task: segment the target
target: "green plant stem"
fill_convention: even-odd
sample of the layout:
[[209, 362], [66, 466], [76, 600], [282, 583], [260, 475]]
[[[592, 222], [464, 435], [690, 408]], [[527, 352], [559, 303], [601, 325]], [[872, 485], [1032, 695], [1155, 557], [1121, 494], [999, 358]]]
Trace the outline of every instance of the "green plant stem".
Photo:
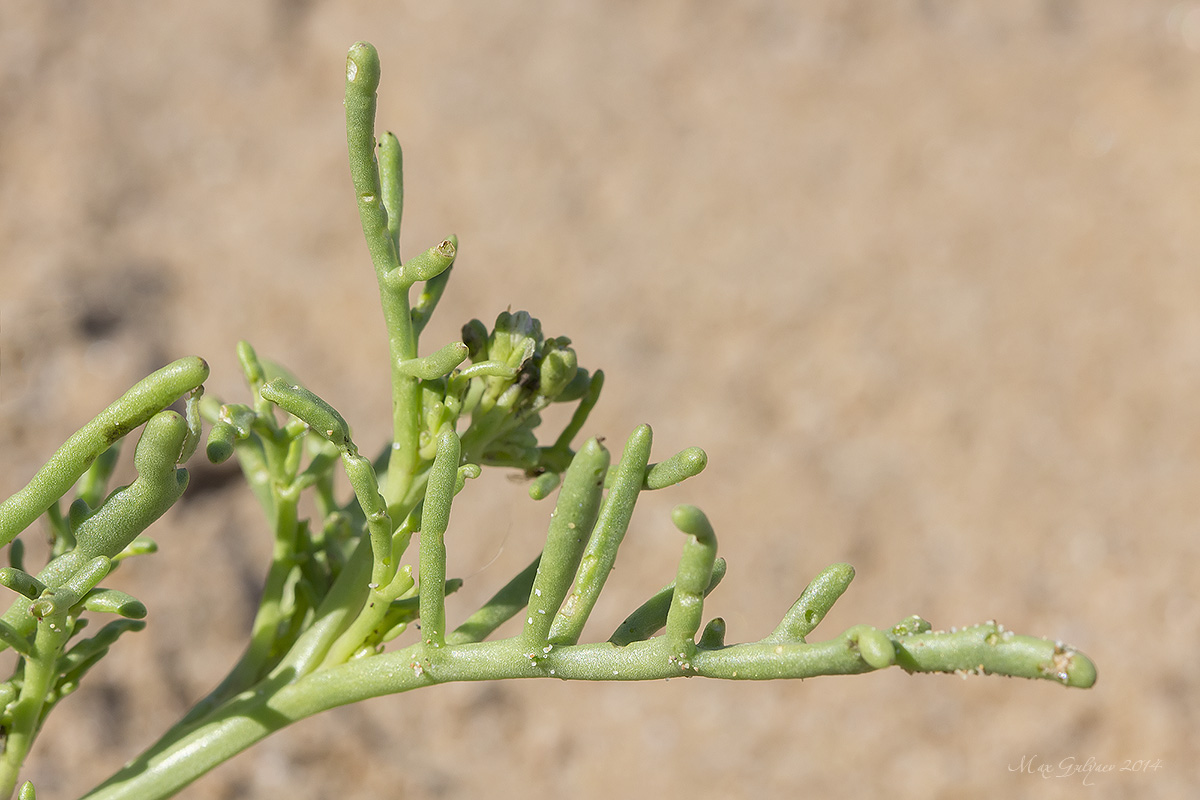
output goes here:
[[704, 514], [696, 506], [680, 505], [675, 508], [672, 514], [674, 525], [688, 536], [678, 566], [672, 599], [665, 625], [665, 636], [672, 652], [685, 666], [695, 652], [695, 637], [701, 626], [705, 591], [712, 575], [716, 559], [717, 543], [713, 529]]
[[540, 559], [532, 589], [528, 597], [528, 611], [523, 636], [528, 646], [536, 648], [545, 645], [555, 615], [567, 594], [600, 507], [604, 478], [611, 456], [595, 437], [584, 444], [567, 469], [556, 507], [551, 516], [545, 547]]
[[70, 437], [36, 474], [27, 485], [0, 504], [0, 546], [6, 545], [68, 491], [100, 455], [124, 436], [201, 384], [209, 375], [209, 365], [199, 357], [188, 357], [174, 362], [144, 378]]
[[439, 438], [436, 458], [431, 469], [423, 506], [419, 548], [420, 562], [419, 606], [423, 641], [428, 648], [437, 649], [445, 645], [445, 592], [446, 552], [444, 537], [447, 529], [456, 482], [461, 450], [458, 435], [448, 429]]
[[821, 622], [830, 609], [846, 590], [855, 575], [855, 570], [850, 564], [838, 563], [826, 568], [811, 581], [771, 635], [767, 637], [767, 641], [804, 641], [806, 636]]
[[[135, 451], [134, 464], [139, 476], [129, 485], [112, 493], [98, 509], [84, 520], [75, 530], [77, 542], [73, 550], [53, 559], [36, 577], [40, 582], [51, 588], [61, 587], [96, 557], [114, 558], [149, 525], [169, 509], [184, 491], [188, 481], [187, 469], [176, 469], [175, 464], [187, 433], [185, 420], [173, 411], [163, 411], [156, 414], [147, 422]], [[28, 603], [17, 602], [3, 615], [3, 621], [23, 636], [33, 633], [35, 620], [28, 612]]]
[[66, 613], [40, 621], [34, 638], [33, 651], [25, 660], [24, 679], [20, 693], [10, 709], [11, 721], [6, 727], [7, 733], [0, 758], [0, 797], [10, 797], [16, 785], [21, 767], [41, 724], [43, 709], [58, 677], [57, 663], [73, 627], [67, 623]]
[[281, 490], [275, 493], [275, 538], [271, 566], [268, 572], [259, 606], [252, 625], [249, 644], [246, 653], [218, 690], [218, 698], [222, 700], [245, 689], [259, 679], [279, 643], [277, 639], [284, 616], [283, 599], [290, 573], [295, 569], [296, 541], [298, 530], [298, 513], [299, 491]]
[[581, 635], [584, 626], [615, 563], [616, 554], [625, 534], [646, 474], [652, 440], [651, 427], [643, 424], [633, 431], [627, 441], [620, 462], [616, 467], [612, 487], [602, 507], [577, 569], [574, 586], [555, 618], [550, 629], [549, 639], [555, 645], [576, 643]]
[[[649, 638], [662, 629], [666, 623], [673, 601], [676, 585], [674, 581], [661, 589], [629, 615], [609, 638], [610, 643], [621, 646], [637, 641]], [[711, 574], [703, 593], [706, 598], [724, 578], [727, 568], [724, 558], [716, 558], [713, 564]]]
[[[664, 636], [619, 647], [606, 643], [564, 646], [531, 653], [520, 638], [441, 647], [436, 661], [429, 661], [424, 643], [314, 673], [291, 685], [263, 688], [235, 699], [197, 728], [159, 742], [87, 796], [84, 800], [155, 800], [168, 797], [204, 773], [283, 726], [325, 710], [371, 698], [447, 682], [546, 677], [568, 680], [656, 680], [687, 675], [739, 680], [763, 680], [863, 673], [875, 669], [857, 650], [857, 627], [829, 641], [814, 643], [755, 643], [697, 649], [684, 670]], [[932, 632], [901, 636], [884, 634], [895, 647], [897, 664], [909, 672], [983, 672], [1055, 680], [1069, 686], [1088, 687], [1095, 679], [1095, 668], [1086, 656], [1048, 641], [1009, 633], [993, 622], [952, 632]]]
[[377, 51], [368, 42], [357, 42], [350, 50], [347, 56], [345, 103], [350, 168], [364, 234], [377, 275], [381, 277], [399, 268], [400, 264], [395, 244], [388, 229], [388, 214], [384, 205], [379, 169], [375, 153], [374, 127], [376, 112], [376, 95], [380, 78], [380, 65]]
[[407, 570], [398, 572], [390, 583], [383, 587], [370, 589], [363, 610], [354, 620], [345, 631], [331, 646], [321, 665], [329, 668], [349, 660], [362, 647], [367, 638], [386, 615], [389, 605], [401, 595], [409, 591], [414, 584], [411, 573]]
[[263, 482], [267, 495], [265, 505], [273, 518], [274, 538], [272, 558], [257, 611], [251, 627], [250, 640], [242, 656], [222, 681], [180, 720], [179, 725], [190, 725], [223, 702], [259, 681], [272, 666], [272, 661], [288, 643], [280, 642], [280, 631], [286, 615], [284, 597], [291, 573], [296, 569], [297, 547], [300, 532], [299, 509], [300, 492], [285, 472], [286, 451], [290, 449], [289, 443], [266, 442], [266, 449], [240, 449], [239, 454], [250, 452], [262, 453], [264, 470], [273, 477]]
[[381, 135], [379, 142], [379, 170], [381, 181], [381, 195], [387, 217], [387, 228], [394, 248], [399, 259], [400, 228], [403, 210], [403, 160], [402, 151], [397, 137], [389, 131]]
[[417, 357], [417, 341], [411, 318], [407, 285], [399, 281], [400, 261], [389, 227], [388, 214], [384, 205], [379, 169], [375, 154], [374, 128], [380, 69], [378, 55], [374, 47], [363, 41], [350, 48], [347, 60], [345, 105], [350, 166], [362, 227], [375, 270], [388, 334], [392, 373], [393, 441], [383, 493], [393, 520], [404, 518], [397, 507], [407, 495], [418, 465], [419, 381], [400, 372], [399, 364]]

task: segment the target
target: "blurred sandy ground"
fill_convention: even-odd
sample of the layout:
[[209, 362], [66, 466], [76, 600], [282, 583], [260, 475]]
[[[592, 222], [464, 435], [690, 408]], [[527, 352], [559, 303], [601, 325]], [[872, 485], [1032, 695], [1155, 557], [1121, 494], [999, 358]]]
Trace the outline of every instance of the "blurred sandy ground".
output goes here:
[[[1099, 662], [1100, 683], [1085, 693], [1045, 683], [886, 673], [800, 683], [592, 685], [541, 682], [448, 686], [332, 712], [273, 738], [184, 791], [183, 798], [570, 797], [1194, 797], [1200, 616], [1195, 599], [1200, 501], [1200, 271], [1200, 3], [1050, 2], [755, 3], [385, 4], [314, 2], [167, 4], [6, 3], [0, 10], [0, 492], [13, 492], [71, 431], [150, 369], [190, 352], [211, 360], [213, 393], [245, 398], [232, 348], [244, 336], [340, 407], [368, 450], [384, 440], [388, 414], [386, 354], [372, 278], [346, 175], [341, 109], [344, 51], [356, 38], [374, 41], [384, 61], [380, 124], [398, 131], [407, 159], [406, 255], [457, 232], [463, 242], [455, 279], [426, 340], [430, 349], [453, 337], [464, 320], [527, 307], [611, 378], [588, 431], [620, 440], [639, 421], [654, 424], [658, 458], [695, 443], [708, 449], [710, 469], [688, 486], [645, 498], [591, 634], [599, 638], [672, 573], [680, 541], [665, 517], [673, 503], [700, 500], [715, 522], [731, 570], [708, 608], [728, 618], [731, 641], [764, 636], [816, 570], [837, 559], [854, 562], [859, 578], [818, 633], [920, 613], [943, 627], [996, 618], [1013, 629], [1072, 641]], [[142, 749], [236, 659], [270, 545], [248, 494], [205, 471], [203, 491], [153, 530], [164, 551], [113, 578], [152, 608], [149, 630], [122, 643], [50, 720], [29, 769], [46, 798], [73, 797]], [[455, 509], [450, 571], [470, 579], [450, 609], [460, 617], [536, 553], [547, 511], [502, 477], [471, 491]], [[1158, 772], [1047, 779], [1012, 771], [1024, 758], [1044, 763], [1162, 759]]]

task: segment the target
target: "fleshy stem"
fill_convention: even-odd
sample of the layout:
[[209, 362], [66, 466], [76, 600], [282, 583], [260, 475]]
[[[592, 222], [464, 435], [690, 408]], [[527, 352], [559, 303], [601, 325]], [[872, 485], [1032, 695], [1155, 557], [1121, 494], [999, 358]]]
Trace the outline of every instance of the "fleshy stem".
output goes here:
[[[199, 729], [160, 744], [125, 767], [84, 800], [153, 800], [168, 797], [213, 767], [286, 725], [325, 710], [375, 697], [447, 682], [547, 677], [569, 680], [656, 680], [684, 675], [741, 680], [763, 680], [863, 673], [877, 669], [860, 650], [861, 625], [822, 643], [765, 642], [713, 647], [698, 646], [686, 664], [679, 662], [664, 636], [619, 647], [606, 642], [530, 651], [523, 637], [488, 642], [443, 646], [435, 662], [425, 659], [425, 643], [312, 673], [297, 683], [243, 697], [220, 710]], [[951, 632], [929, 632], [900, 635], [871, 628], [894, 653], [893, 661], [908, 672], [996, 673], [1031, 678], [1050, 678], [1071, 686], [1090, 686], [1096, 672], [1086, 657], [1047, 640], [1011, 634], [995, 623], [987, 623]]]
[[424, 643], [428, 649], [437, 649], [445, 646], [445, 596], [446, 550], [444, 538], [448, 525], [453, 492], [460, 454], [460, 440], [453, 431], [445, 431], [439, 438], [437, 453], [432, 467], [422, 511], [422, 523], [419, 546], [420, 561], [419, 609]]
[[[188, 432], [185, 420], [173, 411], [161, 411], [148, 420], [135, 450], [134, 464], [139, 476], [129, 485], [113, 492], [104, 503], [75, 529], [76, 545], [71, 551], [55, 558], [37, 574], [37, 580], [47, 587], [57, 588], [69, 582], [96, 557], [115, 558], [143, 531], [169, 509], [182, 494], [188, 482], [188, 470], [176, 468], [176, 460], [182, 451]], [[22, 637], [33, 633], [37, 621], [30, 615], [28, 602], [17, 600], [3, 616], [3, 622]]]
[[383, 173], [376, 158], [374, 130], [380, 67], [377, 51], [370, 43], [358, 42], [350, 49], [347, 59], [345, 104], [350, 167], [362, 227], [377, 277], [389, 341], [392, 370], [393, 440], [383, 495], [393, 519], [404, 519], [414, 498], [408, 497], [419, 466], [420, 380], [402, 365], [418, 358], [417, 335], [408, 292], [415, 281], [435, 278], [451, 266], [456, 254], [457, 241], [451, 237], [402, 266], [398, 253], [403, 197], [400, 147], [395, 137], [386, 133], [383, 139]]
[[620, 462], [616, 467], [611, 489], [600, 511], [598, 520], [578, 564], [573, 588], [554, 619], [548, 635], [554, 645], [573, 644], [577, 641], [615, 562], [617, 552], [629, 524], [637, 497], [646, 478], [653, 432], [648, 425], [641, 425], [629, 436]]
[[8, 544], [69, 490], [95, 460], [117, 441], [186, 394], [200, 386], [209, 375], [209, 365], [200, 357], [188, 357], [174, 362], [146, 377], [71, 436], [47, 462], [27, 485], [0, 504], [0, 546]]
[[25, 662], [24, 680], [19, 697], [11, 707], [11, 722], [0, 765], [0, 786], [11, 787], [16, 785], [19, 771], [36, 735], [47, 697], [51, 694], [57, 674], [56, 667], [64, 646], [73, 630], [64, 613], [55, 619], [45, 620], [38, 624], [32, 652]]
[[[0, 756], [0, 785], [5, 797], [9, 796], [16, 784], [20, 768], [41, 725], [48, 707], [53, 705], [55, 684], [63, 671], [61, 661], [64, 647], [76, 628], [77, 607], [86, 603], [87, 596], [108, 574], [112, 567], [112, 560], [102, 554], [89, 560], [67, 580], [55, 588], [46, 587], [32, 605], [26, 605], [31, 619], [36, 619], [36, 630], [31, 651], [24, 658], [24, 673], [19, 695], [5, 711], [9, 715], [3, 752]], [[126, 595], [109, 591], [141, 606], [135, 614], [145, 615], [144, 606]]]

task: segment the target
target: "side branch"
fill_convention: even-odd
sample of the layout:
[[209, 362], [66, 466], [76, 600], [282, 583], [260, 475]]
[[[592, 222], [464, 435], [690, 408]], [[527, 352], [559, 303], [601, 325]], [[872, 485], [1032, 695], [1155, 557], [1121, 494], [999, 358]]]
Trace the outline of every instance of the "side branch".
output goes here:
[[[435, 668], [419, 677], [430, 682], [531, 677], [555, 677], [567, 680], [653, 680], [683, 676], [744, 680], [766, 680], [868, 672], [876, 669], [877, 658], [860, 652], [861, 625], [833, 639], [814, 643], [747, 643], [715, 648], [699, 647], [687, 665], [681, 665], [663, 636], [621, 647], [603, 643], [556, 647], [549, 653], [525, 653], [514, 639], [454, 647]], [[1012, 633], [993, 621], [952, 632], [940, 631], [903, 635], [874, 631], [889, 640], [895, 649], [895, 664], [910, 673], [994, 674], [1035, 679], [1049, 679], [1070, 687], [1089, 688], [1096, 681], [1096, 668], [1087, 656], [1062, 643]], [[398, 653], [360, 664], [364, 668], [381, 667]]]
[[0, 504], [0, 547], [10, 542], [70, 489], [96, 459], [114, 443], [189, 392], [201, 385], [209, 374], [208, 364], [200, 357], [187, 357], [176, 361], [144, 378], [69, 438], [25, 487]]
[[[761, 642], [713, 648], [699, 647], [684, 669], [663, 636], [618, 647], [609, 643], [567, 645], [530, 651], [521, 638], [442, 646], [435, 662], [428, 659], [421, 643], [390, 653], [356, 660], [314, 673], [273, 693], [258, 693], [232, 705], [205, 724], [157, 744], [87, 796], [87, 800], [151, 800], [168, 797], [208, 769], [290, 723], [328, 709], [376, 697], [448, 682], [548, 677], [570, 680], [650, 680], [695, 676], [739, 680], [764, 680], [864, 673], [876, 669], [859, 649], [863, 625], [819, 643]], [[1069, 686], [1088, 688], [1096, 679], [1095, 667], [1086, 656], [1059, 643], [1013, 634], [992, 622], [952, 632], [928, 632], [898, 635], [870, 629], [895, 646], [895, 663], [910, 672], [978, 672], [1054, 680]]]

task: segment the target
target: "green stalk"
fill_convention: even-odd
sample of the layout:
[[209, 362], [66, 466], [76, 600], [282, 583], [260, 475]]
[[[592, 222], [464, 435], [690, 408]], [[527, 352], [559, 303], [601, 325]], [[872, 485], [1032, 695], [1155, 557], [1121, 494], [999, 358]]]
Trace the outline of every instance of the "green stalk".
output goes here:
[[805, 589], [772, 634], [765, 641], [804, 641], [806, 636], [820, 623], [834, 604], [847, 589], [855, 574], [854, 568], [850, 564], [838, 563], [824, 569]]
[[556, 645], [573, 644], [577, 641], [615, 562], [617, 552], [627, 529], [646, 474], [653, 433], [648, 425], [641, 425], [632, 432], [626, 443], [620, 463], [616, 467], [612, 487], [602, 507], [577, 569], [573, 588], [555, 617], [549, 633], [549, 641]]
[[20, 770], [41, 724], [43, 709], [58, 676], [57, 663], [71, 632], [64, 613], [56, 617], [43, 620], [37, 625], [32, 654], [25, 659], [24, 678], [20, 693], [9, 709], [10, 721], [6, 728], [3, 753], [0, 757], [0, 797], [10, 797], [16, 785]]
[[[84, 520], [75, 530], [76, 544], [74, 549], [53, 559], [36, 577], [45, 585], [52, 588], [60, 587], [96, 556], [114, 558], [146, 528], [168, 510], [182, 494], [188, 482], [188, 471], [174, 466], [187, 433], [185, 420], [173, 411], [163, 411], [152, 416], [146, 424], [135, 451], [134, 465], [139, 475], [131, 484], [113, 492], [98, 509]], [[22, 635], [31, 635], [37, 622], [29, 615], [27, 603], [17, 602], [3, 615], [3, 621]]]
[[424, 644], [431, 649], [442, 648], [445, 643], [445, 592], [446, 550], [444, 540], [455, 490], [461, 450], [458, 436], [450, 429], [439, 436], [437, 453], [430, 471], [423, 507], [419, 549], [420, 562], [419, 609]]
[[208, 377], [209, 367], [202, 358], [190, 357], [175, 361], [138, 382], [121, 397], [71, 436], [24, 487], [0, 504], [0, 547], [10, 542], [70, 489], [96, 459], [113, 444], [202, 383]]
[[[370, 43], [358, 42], [350, 49], [347, 59], [345, 102], [349, 161], [363, 231], [375, 270], [389, 339], [390, 362], [392, 366], [393, 443], [388, 465], [387, 479], [383, 493], [393, 520], [404, 518], [397, 507], [407, 494], [418, 466], [419, 384], [417, 379], [399, 371], [398, 364], [417, 357], [417, 343], [409, 306], [409, 284], [399, 280], [401, 265], [384, 203], [374, 137], [376, 98], [380, 75], [379, 55]], [[400, 186], [398, 176], [390, 182]], [[394, 168], [399, 169], [398, 152]], [[398, 219], [394, 224], [398, 238]]]
[[226, 677], [211, 693], [192, 708], [181, 722], [188, 723], [199, 718], [222, 702], [251, 686], [262, 677], [269, 665], [277, 643], [277, 637], [283, 617], [282, 601], [288, 578], [294, 566], [295, 540], [298, 527], [298, 492], [276, 492], [276, 533], [273, 556], [258, 609], [252, 625], [249, 643], [243, 655]]
[[672, 517], [675, 525], [687, 538], [678, 566], [673, 594], [665, 626], [665, 635], [669, 648], [683, 669], [690, 669], [690, 660], [696, 653], [695, 637], [701, 626], [704, 596], [716, 562], [717, 541], [710, 523], [700, 509], [690, 505], [680, 505], [673, 510]]
[[392, 132], [385, 132], [379, 139], [379, 170], [382, 191], [381, 195], [387, 217], [387, 226], [389, 234], [398, 258], [399, 250], [400, 228], [403, 210], [403, 162], [402, 151], [397, 137]]
[[[877, 669], [859, 652], [857, 627], [829, 641], [814, 643], [780, 643], [762, 642], [696, 650], [685, 673], [664, 636], [619, 647], [603, 643], [555, 647], [549, 652], [530, 653], [522, 638], [442, 647], [436, 662], [426, 661], [423, 642], [395, 652], [356, 660], [312, 674], [291, 685], [268, 687], [230, 702], [201, 726], [160, 742], [87, 795], [82, 800], [158, 800], [169, 797], [212, 768], [286, 725], [330, 708], [441, 683], [543, 677], [571, 680], [657, 680], [685, 675], [738, 680], [764, 680], [864, 673]], [[885, 634], [895, 649], [897, 665], [911, 672], [983, 672], [1054, 680], [1068, 686], [1088, 687], [1095, 681], [1095, 668], [1085, 655], [1048, 641], [1009, 633], [993, 622], [953, 632], [932, 632], [901, 636]]]
[[568, 466], [556, 506], [552, 514], [545, 545], [527, 603], [528, 613], [522, 636], [530, 648], [540, 648], [546, 645], [552, 623], [567, 594], [599, 511], [604, 478], [610, 459], [609, 453], [595, 437], [587, 440]]
[[[609, 642], [618, 646], [623, 646], [633, 642], [649, 638], [659, 631], [666, 623], [673, 601], [676, 585], [674, 581], [661, 589], [629, 615], [609, 638]], [[703, 592], [706, 598], [723, 579], [728, 565], [723, 558], [715, 558], [711, 574]]]

